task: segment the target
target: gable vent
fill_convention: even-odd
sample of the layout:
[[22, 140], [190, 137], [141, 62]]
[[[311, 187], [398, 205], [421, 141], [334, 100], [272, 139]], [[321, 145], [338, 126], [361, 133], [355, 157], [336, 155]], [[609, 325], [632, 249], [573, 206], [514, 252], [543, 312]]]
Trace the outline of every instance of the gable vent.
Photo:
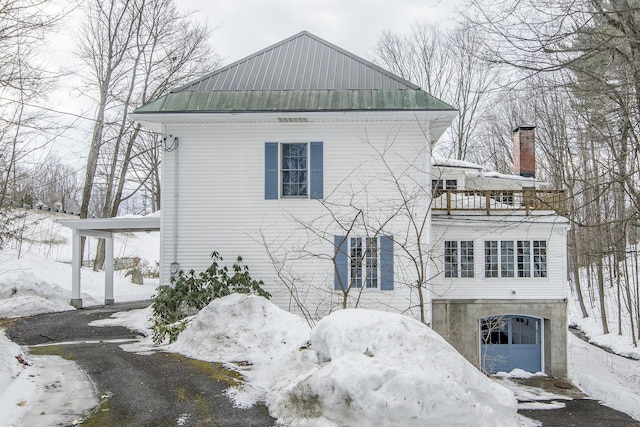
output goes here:
[[308, 122], [308, 118], [306, 117], [279, 117], [278, 120], [280, 122]]

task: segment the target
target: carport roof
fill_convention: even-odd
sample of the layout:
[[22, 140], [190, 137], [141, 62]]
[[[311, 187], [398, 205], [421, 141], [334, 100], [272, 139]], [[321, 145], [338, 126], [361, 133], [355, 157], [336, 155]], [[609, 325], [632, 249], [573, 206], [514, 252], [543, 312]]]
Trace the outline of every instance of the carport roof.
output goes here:
[[63, 219], [56, 221], [66, 227], [83, 232], [84, 231], [94, 231], [119, 233], [126, 232], [139, 232], [160, 231], [160, 216], [146, 216], [144, 217], [124, 217], [93, 219]]

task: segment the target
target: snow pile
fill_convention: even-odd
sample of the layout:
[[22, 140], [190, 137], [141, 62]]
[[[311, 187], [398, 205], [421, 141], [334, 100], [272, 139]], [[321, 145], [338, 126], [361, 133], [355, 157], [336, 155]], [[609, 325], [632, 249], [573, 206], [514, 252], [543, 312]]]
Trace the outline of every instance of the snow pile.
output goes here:
[[5, 335], [3, 331], [0, 331], [0, 390], [6, 390], [11, 382], [18, 376], [25, 366], [20, 364], [17, 357], [24, 357], [23, 353], [19, 346], [8, 339]]
[[259, 401], [265, 400], [267, 392], [276, 387], [283, 387], [293, 381], [315, 365], [315, 361], [305, 361], [306, 354], [300, 354], [299, 349], [308, 341], [310, 329], [303, 319], [279, 308], [264, 298], [250, 295], [234, 294], [215, 300], [198, 313], [169, 349], [202, 360], [234, 363], [234, 367], [241, 366], [250, 366], [242, 372], [248, 382], [241, 390], [230, 390], [230, 396], [238, 406], [247, 407]]
[[84, 371], [78, 368], [76, 364], [56, 356], [32, 356], [27, 360], [19, 346], [7, 339], [4, 333], [0, 331], [0, 413], [3, 417], [0, 424], [4, 426], [42, 426], [79, 424], [78, 417], [88, 414], [95, 406], [97, 401], [95, 387]]
[[516, 379], [527, 379], [535, 377], [547, 377], [543, 372], [531, 373], [517, 368], [508, 373], [504, 372], [499, 372], [493, 376], [497, 382], [513, 392], [518, 402], [518, 410], [536, 409], [547, 410], [564, 408], [567, 405], [562, 401], [572, 400], [572, 398], [547, 391], [543, 388], [524, 385], [513, 380]]
[[[121, 326], [139, 332], [144, 336], [151, 336], [152, 323], [151, 319], [153, 315], [153, 310], [151, 305], [143, 309], [136, 309], [114, 313], [107, 319], [100, 319], [89, 322], [89, 326], [105, 327], [112, 326]], [[149, 340], [149, 344], [153, 341]]]
[[509, 379], [513, 378], [520, 379], [526, 379], [535, 377], [540, 376], [547, 376], [542, 372], [533, 373], [531, 372], [525, 371], [519, 368], [516, 368], [509, 372], [504, 372], [500, 371], [493, 375], [493, 377], [498, 378], [504, 378]]
[[306, 379], [281, 392], [275, 405], [276, 413], [286, 413], [285, 417], [279, 416], [285, 423], [294, 422], [297, 414], [304, 414], [310, 419], [316, 418], [329, 420], [338, 425], [363, 426], [414, 426], [451, 424], [452, 420], [459, 425], [493, 426], [517, 424], [516, 403], [512, 393], [490, 380], [471, 365], [438, 335], [426, 326], [410, 318], [397, 314], [368, 310], [352, 309], [338, 311], [321, 320], [312, 332], [310, 349], [317, 354], [318, 366]]
[[39, 279], [31, 273], [25, 272], [21, 272], [11, 278], [0, 280], [0, 318], [27, 316], [41, 313], [67, 311], [75, 309], [69, 303], [71, 295], [70, 292], [58, 286]]
[[[47, 259], [36, 253], [27, 253], [18, 258], [14, 250], [5, 250], [0, 258], [0, 318], [15, 317], [51, 312], [65, 311], [75, 309], [69, 305], [71, 298], [71, 265], [57, 262]], [[149, 299], [153, 294], [157, 285], [157, 280], [147, 280], [144, 285], [133, 285], [129, 279], [123, 276], [124, 272], [117, 272], [114, 276], [114, 294], [117, 301], [122, 302]], [[83, 302], [83, 306], [101, 305], [104, 300], [104, 272], [95, 272], [85, 267], [82, 271], [81, 287]]]
[[510, 391], [490, 380], [471, 365], [438, 335], [426, 326], [405, 316], [370, 310], [341, 310], [323, 318], [311, 332], [303, 319], [281, 310], [260, 296], [232, 295], [215, 301], [199, 313], [170, 349], [190, 356], [208, 360], [233, 362], [246, 367], [242, 372], [249, 384], [231, 394], [237, 403], [245, 405], [264, 399], [272, 414], [283, 424], [293, 426], [376, 426], [469, 425], [481, 426], [518, 425], [516, 400]]

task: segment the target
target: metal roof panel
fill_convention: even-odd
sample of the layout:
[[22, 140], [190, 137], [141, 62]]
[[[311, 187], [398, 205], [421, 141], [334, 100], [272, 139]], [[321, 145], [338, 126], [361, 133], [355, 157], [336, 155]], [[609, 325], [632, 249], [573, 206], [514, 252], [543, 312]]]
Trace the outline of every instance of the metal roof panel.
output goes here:
[[366, 60], [361, 58], [307, 32], [300, 33], [220, 69], [173, 91], [176, 92], [188, 91], [249, 90], [299, 90], [304, 89], [321, 90], [344, 89], [419, 89], [416, 85], [397, 76]]

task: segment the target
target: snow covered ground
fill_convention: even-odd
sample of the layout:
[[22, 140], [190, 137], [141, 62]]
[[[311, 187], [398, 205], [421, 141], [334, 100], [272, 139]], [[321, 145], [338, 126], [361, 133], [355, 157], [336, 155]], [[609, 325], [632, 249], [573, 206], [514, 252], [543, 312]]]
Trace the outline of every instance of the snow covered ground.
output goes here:
[[[0, 252], [0, 319], [50, 312], [75, 310], [69, 303], [71, 298], [71, 230], [56, 224], [55, 219], [69, 219], [69, 215], [38, 211], [19, 211], [27, 214], [20, 222], [25, 227], [20, 239], [8, 242]], [[41, 426], [68, 425], [80, 422], [81, 415], [94, 408], [99, 400], [94, 386], [89, 377], [74, 363], [55, 356], [37, 356], [25, 355], [17, 345], [7, 339], [0, 329], [0, 426]], [[142, 261], [153, 265], [159, 258], [158, 234], [137, 233], [117, 236], [114, 240], [114, 257], [140, 257]], [[151, 298], [158, 283], [157, 279], [145, 279], [145, 285], [133, 285], [121, 270], [114, 275], [114, 295], [117, 302], [144, 300]], [[104, 300], [104, 274], [84, 267], [81, 278], [83, 306], [102, 305]], [[92, 240], [88, 249], [87, 257], [95, 252], [96, 241]]]
[[[482, 375], [465, 361], [438, 336], [422, 324], [401, 316], [362, 310], [348, 310], [337, 312], [321, 321], [311, 331], [302, 319], [281, 310], [261, 298], [230, 296], [212, 304], [195, 317], [175, 344], [162, 346], [162, 350], [179, 352], [192, 357], [223, 362], [242, 372], [247, 381], [240, 389], [228, 389], [228, 396], [239, 406], [246, 406], [260, 400], [265, 401], [273, 415], [287, 425], [311, 426], [364, 425], [424, 425], [427, 413], [431, 424], [438, 424], [433, 417], [442, 417], [446, 425], [536, 425], [530, 420], [516, 418], [514, 395], [529, 401], [527, 408], [540, 407], [550, 409], [563, 405], [560, 397], [525, 388], [508, 379], [500, 380], [511, 392]], [[25, 356], [20, 348], [0, 334], [0, 424], [9, 426], [70, 424], [99, 401], [90, 379], [71, 362], [55, 357]], [[29, 239], [0, 252], [0, 318], [73, 309], [68, 303], [70, 296], [70, 232], [51, 221], [57, 216], [38, 212], [34, 226], [28, 227]], [[640, 362], [615, 356], [570, 336], [569, 362], [571, 379], [591, 396], [640, 420]], [[123, 236], [115, 241], [116, 257], [138, 256], [152, 263], [157, 259], [158, 235], [153, 233]], [[149, 299], [158, 283], [146, 281], [144, 286], [134, 285], [119, 275], [115, 280], [116, 301]], [[85, 305], [100, 304], [104, 297], [104, 274], [82, 269], [82, 287]], [[147, 331], [150, 311], [146, 309], [119, 314], [101, 324], [118, 324], [142, 331]], [[158, 351], [147, 338], [138, 343], [121, 345], [128, 351]], [[608, 340], [611, 348], [629, 348], [618, 335], [598, 337], [595, 327], [590, 338]], [[571, 310], [573, 324], [585, 325]]]

